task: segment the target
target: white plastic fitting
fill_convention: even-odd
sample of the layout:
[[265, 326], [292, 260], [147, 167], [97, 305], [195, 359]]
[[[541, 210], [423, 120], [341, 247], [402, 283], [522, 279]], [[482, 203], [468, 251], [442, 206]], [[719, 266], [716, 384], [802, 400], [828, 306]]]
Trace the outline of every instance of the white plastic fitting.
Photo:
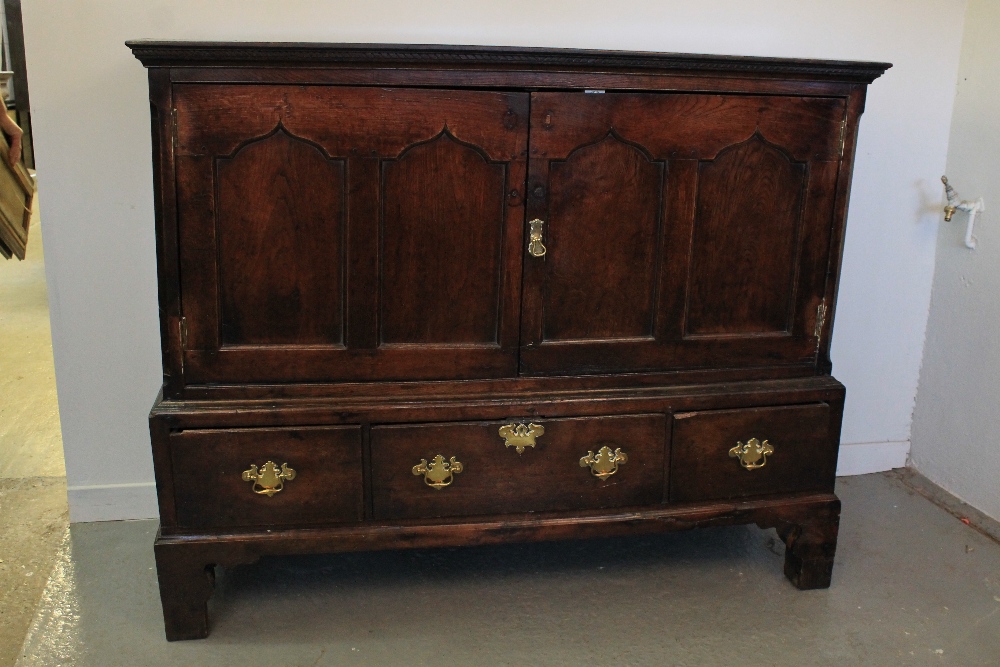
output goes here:
[[956, 191], [950, 186], [946, 176], [942, 176], [941, 179], [945, 187], [945, 191], [948, 202], [944, 209], [945, 215], [945, 221], [950, 221], [956, 211], [962, 211], [968, 213], [968, 220], [964, 243], [967, 248], [972, 249], [976, 249], [977, 241], [973, 234], [974, 227], [978, 213], [985, 210], [984, 201], [980, 198], [974, 201], [966, 200], [959, 200]]

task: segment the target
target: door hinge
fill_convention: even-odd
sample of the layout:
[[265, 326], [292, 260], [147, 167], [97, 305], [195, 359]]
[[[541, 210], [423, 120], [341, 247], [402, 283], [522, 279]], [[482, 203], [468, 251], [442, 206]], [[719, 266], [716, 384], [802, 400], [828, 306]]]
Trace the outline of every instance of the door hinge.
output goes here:
[[847, 122], [846, 119], [841, 122], [840, 132], [839, 147], [839, 156], [843, 157], [845, 149], [846, 133], [846, 126]]
[[816, 321], [814, 331], [814, 336], [817, 340], [817, 347], [822, 336], [827, 310], [826, 301], [824, 298], [817, 307], [816, 316]]
[[186, 349], [188, 342], [188, 329], [186, 319], [186, 317], [181, 317], [179, 320], [179, 334], [181, 349]]
[[176, 151], [178, 147], [178, 112], [176, 108], [171, 109], [171, 137], [173, 150]]

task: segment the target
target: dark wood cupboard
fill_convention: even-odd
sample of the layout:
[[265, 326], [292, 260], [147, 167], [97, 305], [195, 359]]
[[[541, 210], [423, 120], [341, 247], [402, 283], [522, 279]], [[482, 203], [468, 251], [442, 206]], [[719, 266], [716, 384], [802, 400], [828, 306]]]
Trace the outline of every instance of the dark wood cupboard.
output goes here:
[[422, 46], [137, 42], [128, 44], [149, 70], [164, 382], [150, 420], [162, 524], [155, 548], [168, 639], [206, 636], [211, 566], [252, 561], [261, 555], [468, 544], [622, 534], [703, 524], [750, 523], [776, 528], [787, 544], [785, 573], [800, 589], [829, 586], [840, 504], [833, 492], [844, 388], [830, 376], [829, 347], [854, 149], [867, 86], [887, 64], [591, 51]]

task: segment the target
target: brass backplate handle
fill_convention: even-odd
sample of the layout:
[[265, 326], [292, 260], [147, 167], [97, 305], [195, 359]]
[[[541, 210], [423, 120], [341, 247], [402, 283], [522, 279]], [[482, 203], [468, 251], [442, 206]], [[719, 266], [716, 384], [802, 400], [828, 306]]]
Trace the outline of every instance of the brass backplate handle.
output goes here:
[[504, 438], [506, 447], [515, 447], [518, 454], [522, 454], [526, 447], [535, 447], [537, 438], [543, 435], [545, 431], [544, 426], [532, 423], [527, 424], [521, 423], [512, 423], [502, 426], [499, 430], [499, 435]]
[[612, 451], [608, 446], [602, 446], [595, 455], [593, 451], [588, 451], [587, 455], [580, 459], [579, 464], [582, 467], [589, 467], [593, 475], [604, 480], [617, 472], [619, 465], [628, 462], [628, 457], [619, 447]]
[[417, 476], [423, 475], [426, 485], [436, 490], [440, 490], [452, 484], [454, 474], [461, 473], [464, 469], [463, 464], [457, 461], [453, 455], [449, 461], [445, 461], [444, 456], [439, 454], [434, 457], [430, 463], [425, 459], [421, 459], [420, 463], [412, 467], [412, 473]]
[[546, 254], [547, 250], [545, 246], [542, 242], [544, 225], [544, 221], [540, 219], [534, 219], [529, 222], [529, 240], [528, 253], [534, 257], [542, 257]]
[[270, 497], [283, 490], [284, 482], [293, 480], [297, 472], [283, 463], [279, 469], [273, 461], [268, 460], [259, 470], [255, 464], [242, 473], [242, 480], [253, 483], [252, 490], [257, 494]]
[[762, 442], [755, 438], [751, 438], [746, 443], [738, 442], [737, 445], [729, 450], [730, 457], [739, 459], [741, 466], [748, 470], [753, 470], [763, 467], [767, 461], [766, 457], [774, 452], [773, 446], [766, 440]]

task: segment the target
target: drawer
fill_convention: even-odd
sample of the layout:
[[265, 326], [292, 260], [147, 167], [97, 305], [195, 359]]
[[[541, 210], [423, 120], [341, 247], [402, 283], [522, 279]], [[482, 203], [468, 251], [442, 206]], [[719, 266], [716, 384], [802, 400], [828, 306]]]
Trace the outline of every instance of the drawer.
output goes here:
[[[515, 513], [534, 511], [580, 509], [653, 504], [663, 501], [666, 418], [662, 415], [637, 415], [543, 420], [386, 426], [376, 426], [371, 429], [371, 453], [374, 516], [378, 519], [433, 517]], [[499, 432], [503, 426], [520, 423], [541, 425], [545, 431], [519, 453], [514, 440], [509, 447]], [[580, 461], [589, 454], [599, 458], [603, 450], [605, 467], [595, 462], [599, 477], [591, 467]], [[448, 477], [440, 470], [453, 459], [462, 469]], [[625, 462], [613, 463], [615, 449], [624, 454]]]
[[[838, 447], [830, 406], [821, 404], [678, 413], [674, 415], [670, 468], [670, 501], [675, 502], [738, 498], [771, 494], [812, 491], [833, 491]], [[735, 448], [747, 448], [749, 452], [741, 457]]]
[[363, 504], [361, 428], [357, 426], [323, 427], [187, 430], [169, 435], [177, 519], [180, 526], [205, 527], [288, 525], [357, 521], [361, 520]]

